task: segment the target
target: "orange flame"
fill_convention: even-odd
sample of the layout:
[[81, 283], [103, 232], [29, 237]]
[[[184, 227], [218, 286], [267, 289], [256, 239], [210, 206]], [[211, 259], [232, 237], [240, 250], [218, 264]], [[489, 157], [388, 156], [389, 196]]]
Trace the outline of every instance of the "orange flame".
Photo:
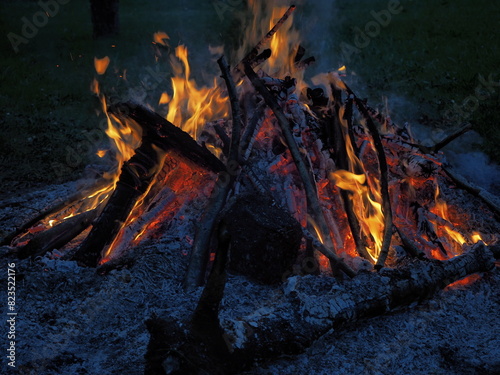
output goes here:
[[[448, 206], [446, 202], [440, 198], [440, 190], [438, 185], [436, 185], [435, 198], [435, 206], [431, 210], [431, 211], [447, 221], [451, 224], [454, 224], [450, 218], [448, 210]], [[447, 226], [440, 226], [449, 237], [454, 241], [460, 245], [464, 245], [467, 241], [462, 234], [455, 230], [451, 227]]]
[[188, 51], [185, 46], [181, 45], [175, 49], [175, 55], [177, 59], [171, 59], [172, 67], [175, 75], [172, 79], [173, 93], [168, 109], [167, 120], [177, 125], [187, 132], [195, 139], [197, 139], [201, 128], [207, 121], [214, 119], [227, 117], [229, 113], [228, 102], [227, 97], [222, 96], [222, 92], [219, 88], [215, 77], [211, 88], [205, 87], [198, 88], [197, 84], [191, 77], [191, 69], [188, 60]]
[[110, 62], [110, 58], [107, 56], [103, 57], [105, 58], [99, 59], [96, 56], [94, 59], [94, 66], [96, 71], [99, 75], [103, 75], [106, 71], [108, 67]]

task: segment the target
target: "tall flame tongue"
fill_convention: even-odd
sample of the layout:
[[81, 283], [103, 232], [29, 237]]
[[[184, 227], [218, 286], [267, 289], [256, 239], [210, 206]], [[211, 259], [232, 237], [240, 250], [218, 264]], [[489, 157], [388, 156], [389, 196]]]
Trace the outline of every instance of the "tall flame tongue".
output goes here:
[[174, 75], [172, 82], [173, 94], [171, 98], [167, 93], [163, 93], [160, 99], [160, 104], [168, 104], [168, 109], [167, 120], [179, 126], [196, 140], [199, 135], [201, 127], [209, 120], [223, 118], [227, 117], [229, 113], [227, 97], [222, 95], [222, 91], [219, 87], [216, 78], [214, 78], [212, 87], [198, 87], [195, 81], [191, 77], [191, 69], [188, 60], [188, 51], [185, 46], [181, 45], [175, 49], [175, 58], [171, 57], [171, 63]]

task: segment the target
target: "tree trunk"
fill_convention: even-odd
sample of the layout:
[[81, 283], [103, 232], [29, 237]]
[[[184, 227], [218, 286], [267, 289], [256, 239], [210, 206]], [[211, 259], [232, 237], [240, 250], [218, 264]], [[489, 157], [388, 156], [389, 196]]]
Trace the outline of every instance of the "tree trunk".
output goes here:
[[119, 0], [90, 0], [91, 16], [93, 27], [93, 38], [95, 39], [111, 35], [115, 35], [119, 33]]

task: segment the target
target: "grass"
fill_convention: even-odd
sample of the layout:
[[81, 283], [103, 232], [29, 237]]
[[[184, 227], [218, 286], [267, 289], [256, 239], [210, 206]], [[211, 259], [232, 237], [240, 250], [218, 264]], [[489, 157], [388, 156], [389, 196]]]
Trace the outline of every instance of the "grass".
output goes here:
[[[480, 85], [480, 75], [493, 78], [500, 84], [500, 68], [498, 64], [500, 32], [498, 21], [500, 17], [500, 3], [481, 0], [472, 2], [467, 0], [411, 1], [404, 1], [400, 2], [403, 9], [399, 14], [393, 14], [387, 27], [381, 27], [380, 33], [370, 40], [369, 45], [356, 53], [351, 54], [347, 66], [361, 78], [357, 81], [363, 83], [362, 94], [382, 107], [383, 103], [382, 96], [389, 97], [389, 107], [393, 104], [400, 119], [412, 122], [419, 120], [437, 128], [447, 130], [451, 127], [457, 127], [460, 122], [469, 121], [485, 140], [481, 148], [495, 160], [500, 162], [500, 113], [498, 109], [500, 99], [498, 87], [486, 97], [482, 88], [478, 97], [475, 89]], [[367, 23], [374, 20], [371, 10], [378, 12], [387, 9], [388, 2], [376, 0], [358, 0], [355, 7], [351, 1], [338, 0], [340, 21], [334, 31], [339, 38], [349, 44], [355, 46], [356, 27], [364, 31]], [[341, 48], [337, 48], [337, 56], [343, 56]], [[409, 108], [417, 109], [412, 111], [405, 115]], [[401, 101], [404, 105], [398, 106]]]
[[[242, 10], [242, 4], [226, 9], [220, 19], [212, 2], [178, 1], [160, 2], [151, 0], [139, 3], [129, 0], [120, 1], [121, 31], [119, 37], [98, 41], [92, 40], [88, 1], [72, 1], [60, 7], [59, 11], [28, 43], [19, 46], [20, 52], [15, 54], [6, 36], [10, 31], [21, 35], [22, 17], [30, 19], [40, 8], [36, 1], [0, 1], [0, 47], [3, 52], [0, 61], [0, 183], [3, 192], [42, 183], [59, 182], [78, 178], [86, 165], [98, 162], [95, 152], [105, 141], [95, 135], [101, 120], [95, 115], [99, 105], [88, 89], [95, 74], [93, 67], [94, 56], [111, 56], [111, 65], [102, 81], [107, 92], [122, 97], [132, 88], [144, 90], [144, 84], [148, 79], [148, 69], [158, 70], [162, 87], [148, 94], [153, 97], [163, 86], [168, 87], [170, 71], [163, 65], [155, 63], [150, 43], [154, 31], [163, 30], [170, 34], [172, 47], [182, 42], [188, 45], [196, 74], [201, 71], [218, 74], [216, 63], [206, 58], [207, 46], [221, 44], [232, 45], [237, 38], [235, 32], [239, 27], [238, 11]], [[453, 1], [402, 1], [404, 10], [393, 17], [390, 23], [364, 48], [346, 60], [341, 51], [340, 42], [353, 44], [356, 27], [362, 28], [373, 18], [369, 11], [386, 9], [388, 1], [370, 0], [337, 0], [336, 17], [324, 17], [330, 26], [329, 34], [311, 38], [310, 44], [317, 42], [324, 46], [322, 53], [335, 67], [347, 62], [348, 69], [358, 75], [349, 77], [360, 94], [369, 98], [372, 104], [382, 106], [384, 95], [390, 97], [389, 106], [405, 120], [424, 120], [436, 127], [447, 128], [456, 124], [443, 118], [443, 114], [455, 104], [461, 106], [464, 100], [475, 93], [479, 75], [487, 76], [491, 73], [499, 81], [498, 52], [500, 6], [497, 2], [457, 0]], [[489, 98], [480, 101], [477, 109], [467, 118], [484, 137], [483, 149], [498, 162], [500, 158], [499, 101], [499, 88]], [[299, 22], [307, 26], [309, 16], [321, 13], [321, 3], [316, 3], [315, 7], [307, 9]], [[127, 81], [117, 77], [126, 73]], [[406, 104], [398, 109], [399, 102]]]

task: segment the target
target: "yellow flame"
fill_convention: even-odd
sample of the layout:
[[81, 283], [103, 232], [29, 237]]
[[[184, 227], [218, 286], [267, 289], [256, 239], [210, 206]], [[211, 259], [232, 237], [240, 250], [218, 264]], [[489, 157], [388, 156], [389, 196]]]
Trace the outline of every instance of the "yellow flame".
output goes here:
[[227, 97], [223, 96], [221, 91], [217, 85], [217, 79], [214, 78], [212, 87], [198, 87], [195, 81], [190, 77], [191, 73], [191, 69], [188, 60], [188, 51], [185, 46], [181, 45], [175, 49], [175, 55], [177, 59], [170, 59], [174, 73], [172, 80], [173, 94], [169, 104], [167, 120], [180, 127], [191, 135], [196, 140], [201, 128], [208, 121], [214, 119], [227, 117], [229, 113]]
[[[259, 53], [267, 48], [271, 48], [271, 55], [269, 59], [259, 67], [273, 76], [279, 76], [292, 75], [297, 81], [297, 92], [301, 92], [302, 88], [306, 85], [303, 79], [303, 71], [296, 69], [295, 60], [297, 49], [301, 42], [301, 38], [299, 32], [293, 26], [293, 13], [272, 37], [267, 45], [262, 47]], [[273, 1], [256, 1], [250, 0], [249, 5], [252, 18], [246, 29], [246, 34], [243, 38], [244, 42], [236, 52], [235, 61], [241, 61], [245, 55], [255, 47], [260, 41], [272, 28], [283, 15], [289, 7], [275, 6]]]
[[[440, 190], [438, 185], [436, 185], [435, 198], [435, 206], [431, 211], [447, 221], [451, 224], [453, 224], [449, 216], [447, 203], [441, 199], [440, 194]], [[443, 230], [447, 233], [447, 235], [451, 238], [456, 242], [461, 245], [465, 244], [467, 241], [463, 236], [463, 235], [454, 230], [452, 227], [446, 226], [442, 226]]]
[[171, 99], [167, 92], [163, 92], [160, 97], [159, 102], [160, 105], [164, 104], [168, 104], [169, 103]]
[[97, 156], [101, 158], [105, 156], [107, 152], [106, 150], [98, 150], [96, 153]]
[[352, 194], [351, 198], [353, 203], [354, 212], [359, 222], [364, 235], [373, 239], [374, 243], [374, 248], [367, 248], [368, 252], [375, 262], [379, 255], [383, 240], [384, 221], [384, 217], [381, 204], [372, 198], [370, 189], [365, 174], [357, 174], [344, 170], [338, 170], [329, 174], [329, 178], [335, 185], [344, 190], [350, 191]]
[[94, 66], [96, 71], [99, 75], [103, 75], [106, 71], [108, 67], [110, 62], [110, 58], [107, 56], [103, 57], [105, 58], [99, 59], [96, 57], [94, 57]]
[[155, 43], [160, 44], [164, 46], [166, 46], [168, 45], [167, 40], [169, 40], [170, 39], [168, 35], [164, 32], [163, 31], [159, 31], [153, 34], [153, 39]]
[[473, 243], [477, 243], [477, 242], [481, 241], [485, 243], [485, 245], [487, 245], [489, 244], [485, 242], [479, 232], [473, 232], [473, 235], [472, 233], [471, 238]]

